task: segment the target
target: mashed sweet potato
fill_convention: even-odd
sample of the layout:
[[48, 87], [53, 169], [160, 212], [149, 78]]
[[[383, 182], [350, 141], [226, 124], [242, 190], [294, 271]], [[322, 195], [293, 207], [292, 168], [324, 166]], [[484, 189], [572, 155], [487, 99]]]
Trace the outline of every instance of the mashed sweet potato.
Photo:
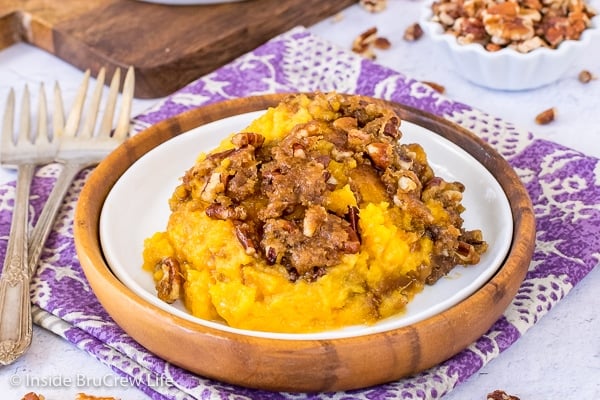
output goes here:
[[464, 231], [461, 218], [463, 185], [436, 177], [421, 146], [401, 143], [400, 119], [392, 110], [359, 97], [317, 93], [293, 96], [267, 111], [242, 131], [230, 136], [211, 152], [200, 155], [196, 164], [187, 171], [169, 201], [172, 213], [165, 231], [156, 233], [145, 241], [144, 268], [153, 273], [159, 297], [168, 303], [181, 299], [192, 315], [245, 329], [276, 332], [313, 332], [359, 324], [369, 324], [402, 312], [411, 298], [427, 284], [432, 284], [456, 265], [477, 263], [486, 246], [480, 230]]

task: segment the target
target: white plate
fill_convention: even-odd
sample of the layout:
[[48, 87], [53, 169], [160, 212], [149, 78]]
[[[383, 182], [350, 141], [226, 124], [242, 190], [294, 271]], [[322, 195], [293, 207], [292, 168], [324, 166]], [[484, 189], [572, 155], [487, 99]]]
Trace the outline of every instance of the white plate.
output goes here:
[[232, 328], [216, 322], [201, 319], [190, 315], [178, 301], [171, 306], [157, 298], [151, 274], [142, 269], [143, 241], [156, 232], [165, 230], [169, 215], [168, 201], [184, 172], [192, 166], [200, 152], [208, 151], [217, 146], [224, 137], [243, 128], [264, 111], [239, 115], [213, 122], [180, 135], [158, 146], [143, 156], [124, 173], [111, 190], [103, 206], [100, 219], [100, 236], [102, 249], [109, 265], [117, 277], [138, 296], [158, 307], [186, 319], [211, 327], [241, 334], [272, 338], [299, 339], [328, 339], [357, 336], [390, 330], [423, 320], [449, 308], [467, 297], [488, 281], [502, 264], [509, 249], [513, 232], [512, 214], [505, 193], [493, 175], [469, 154], [451, 142], [426, 129], [406, 121], [402, 121], [403, 143], [415, 142], [422, 145], [436, 174], [450, 181], [461, 181], [466, 187], [463, 203], [467, 209], [463, 215], [465, 229], [481, 229], [490, 247], [476, 266], [458, 266], [432, 286], [428, 286], [410, 302], [404, 314], [386, 319], [369, 326], [355, 326], [342, 329], [317, 333], [296, 334], [261, 332]]

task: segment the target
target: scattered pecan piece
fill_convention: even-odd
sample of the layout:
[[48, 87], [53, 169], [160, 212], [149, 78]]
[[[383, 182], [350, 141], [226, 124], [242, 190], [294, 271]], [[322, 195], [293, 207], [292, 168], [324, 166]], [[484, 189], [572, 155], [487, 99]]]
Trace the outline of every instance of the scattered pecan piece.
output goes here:
[[445, 92], [445, 88], [444, 86], [434, 82], [430, 81], [423, 81], [421, 82], [430, 87], [440, 94], [444, 94]]
[[540, 113], [535, 117], [535, 121], [537, 124], [544, 125], [554, 121], [556, 113], [556, 112], [555, 108], [550, 108], [545, 110]]
[[43, 395], [34, 393], [35, 392], [29, 392], [24, 395], [21, 400], [45, 400], [45, 398]]
[[371, 27], [363, 32], [354, 39], [352, 47], [352, 50], [356, 52], [362, 52], [366, 48], [370, 46], [376, 39], [378, 30], [377, 27]]
[[391, 48], [391, 42], [385, 37], [378, 36], [378, 29], [375, 27], [371, 27], [356, 37], [353, 42], [352, 51], [363, 56], [364, 57], [370, 59], [375, 59], [376, 55], [373, 49], [385, 50]]
[[375, 55], [372, 49], [372, 46], [375, 41], [377, 37], [377, 31], [378, 31], [376, 27], [371, 27], [356, 37], [353, 42], [352, 47], [352, 51], [365, 57], [369, 59], [374, 59]]
[[597, 79], [590, 71], [586, 70], [582, 70], [578, 75], [578, 80], [582, 83], [586, 83], [586, 84], [595, 79]]
[[415, 41], [420, 39], [423, 35], [423, 30], [419, 23], [413, 23], [405, 29], [403, 36], [404, 40], [409, 41]]
[[520, 398], [516, 396], [508, 395], [505, 391], [501, 390], [495, 390], [495, 391], [488, 394], [487, 396], [487, 400], [520, 400]]
[[119, 400], [118, 398], [112, 397], [96, 396], [90, 395], [83, 393], [78, 393], [75, 398], [75, 400]]
[[[119, 400], [118, 398], [112, 397], [107, 397], [101, 396], [101, 397], [89, 395], [84, 393], [78, 393], [75, 398], [75, 400]], [[34, 393], [35, 392], [29, 392], [23, 396], [21, 400], [43, 400], [47, 399], [43, 395]]]
[[389, 49], [391, 47], [391, 43], [387, 38], [383, 37], [377, 37], [374, 42], [373, 44], [375, 48], [385, 50]]
[[387, 0], [360, 0], [359, 3], [364, 9], [372, 13], [380, 12], [386, 9], [387, 7]]

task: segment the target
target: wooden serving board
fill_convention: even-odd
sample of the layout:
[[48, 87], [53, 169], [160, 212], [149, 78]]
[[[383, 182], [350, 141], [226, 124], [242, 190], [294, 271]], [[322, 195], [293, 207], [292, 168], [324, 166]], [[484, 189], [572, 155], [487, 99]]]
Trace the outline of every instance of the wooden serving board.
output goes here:
[[295, 26], [313, 24], [356, 2], [356, 0], [249, 0], [240, 2], [192, 6], [168, 6], [132, 0], [0, 0], [0, 49], [24, 41], [47, 51], [83, 70], [90, 69], [94, 76], [105, 65], [110, 76], [116, 67], [134, 66], [136, 70], [136, 97], [143, 98], [161, 97], [170, 94], [198, 77], [211, 71], [258, 46], [271, 38]]

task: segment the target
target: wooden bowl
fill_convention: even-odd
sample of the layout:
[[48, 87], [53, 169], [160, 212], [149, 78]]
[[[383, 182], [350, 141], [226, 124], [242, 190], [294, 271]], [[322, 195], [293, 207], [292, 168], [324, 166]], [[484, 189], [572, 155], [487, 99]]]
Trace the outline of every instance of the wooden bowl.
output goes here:
[[525, 275], [534, 249], [535, 223], [532, 205], [525, 189], [509, 164], [496, 152], [472, 133], [446, 120], [406, 106], [374, 99], [369, 100], [384, 103], [394, 108], [401, 118], [426, 128], [457, 144], [473, 156], [495, 176], [508, 198], [513, 217], [514, 231], [508, 255], [496, 274], [473, 294], [449, 309], [412, 325], [364, 336], [313, 340], [278, 339], [238, 334], [205, 326], [172, 314], [140, 298], [115, 277], [104, 258], [99, 238], [99, 220], [105, 198], [121, 175], [140, 157], [162, 143], [184, 132], [207, 123], [243, 113], [265, 109], [278, 103], [285, 95], [275, 94], [227, 101], [192, 110], [156, 124], [125, 142], [105, 159], [91, 175], [83, 189], [76, 209], [74, 229], [76, 247], [82, 267], [96, 296], [114, 320], [131, 336], [150, 351], [172, 363], [203, 376], [238, 385], [268, 390], [309, 392], [346, 390], [366, 387], [395, 380], [428, 369], [458, 353], [486, 332], [501, 315], [516, 293]]

